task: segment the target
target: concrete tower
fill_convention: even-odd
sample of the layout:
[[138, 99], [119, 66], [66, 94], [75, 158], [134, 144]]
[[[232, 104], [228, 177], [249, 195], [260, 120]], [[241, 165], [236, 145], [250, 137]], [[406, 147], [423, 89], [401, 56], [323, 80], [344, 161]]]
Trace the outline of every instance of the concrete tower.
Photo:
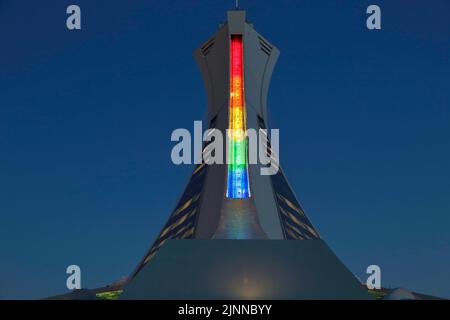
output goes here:
[[[252, 24], [246, 22], [245, 11], [228, 11], [227, 20], [214, 35], [195, 51], [195, 57], [201, 71], [208, 98], [207, 126], [225, 133], [227, 129], [234, 129], [227, 144], [229, 162], [222, 164], [201, 164], [197, 165], [178, 203], [152, 246], [138, 266], [124, 292], [123, 298], [178, 298], [182, 299], [263, 298], [281, 299], [312, 298], [366, 298], [365, 292], [354, 277], [327, 247], [306, 215], [288, 183], [268, 142], [265, 146], [273, 164], [279, 170], [273, 175], [261, 175], [262, 164], [250, 164], [248, 160], [248, 140], [244, 133], [249, 129], [267, 129], [267, 94], [272, 73], [279, 55], [279, 50], [255, 30]], [[203, 153], [208, 154], [209, 142], [203, 145]], [[183, 288], [175, 288], [181, 280]]]

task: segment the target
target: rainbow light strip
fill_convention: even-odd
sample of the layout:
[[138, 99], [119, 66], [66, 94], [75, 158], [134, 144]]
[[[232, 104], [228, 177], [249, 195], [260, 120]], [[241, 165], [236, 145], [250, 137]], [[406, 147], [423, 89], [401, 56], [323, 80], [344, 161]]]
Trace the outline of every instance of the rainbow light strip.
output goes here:
[[228, 198], [242, 199], [250, 197], [250, 191], [248, 175], [247, 157], [248, 145], [246, 135], [246, 115], [244, 97], [243, 60], [243, 48], [242, 35], [231, 35], [230, 50], [230, 82], [229, 117], [229, 151], [227, 191], [226, 196]]

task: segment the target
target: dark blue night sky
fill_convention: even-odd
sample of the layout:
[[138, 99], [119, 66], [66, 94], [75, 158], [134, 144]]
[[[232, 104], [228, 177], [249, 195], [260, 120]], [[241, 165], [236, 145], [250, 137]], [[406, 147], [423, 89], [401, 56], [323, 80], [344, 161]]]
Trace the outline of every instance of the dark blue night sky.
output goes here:
[[[206, 98], [201, 77], [193, 58], [193, 50], [212, 35], [235, 1], [178, 0], [152, 1], [61, 0], [33, 1], [0, 0], [0, 298], [39, 298], [66, 292], [66, 266], [76, 263], [82, 268], [82, 287], [94, 288], [111, 283], [132, 272], [166, 221], [190, 175], [192, 166], [174, 166], [170, 160], [170, 133], [177, 128], [192, 129], [194, 120], [203, 119], [206, 109]], [[273, 128], [280, 128], [281, 142], [280, 158], [286, 174], [310, 218], [328, 244], [348, 267], [363, 280], [367, 265], [378, 264], [382, 271], [382, 286], [401, 287], [450, 298], [450, 2], [445, 0], [335, 1], [242, 0], [241, 4], [255, 28], [280, 49], [281, 55], [273, 76], [269, 96], [270, 121]], [[82, 31], [68, 31], [65, 26], [66, 6], [77, 3], [82, 9]], [[366, 7], [377, 3], [382, 9], [382, 31], [369, 31], [366, 27]]]

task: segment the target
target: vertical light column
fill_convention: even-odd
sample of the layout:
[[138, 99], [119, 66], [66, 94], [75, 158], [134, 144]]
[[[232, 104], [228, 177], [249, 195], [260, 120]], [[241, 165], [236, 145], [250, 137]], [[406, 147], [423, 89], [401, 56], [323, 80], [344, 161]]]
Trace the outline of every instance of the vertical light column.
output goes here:
[[248, 167], [247, 163], [248, 153], [248, 148], [246, 134], [246, 115], [244, 93], [243, 64], [243, 48], [242, 35], [231, 35], [230, 46], [230, 87], [229, 110], [229, 144], [227, 194], [227, 198], [241, 199], [250, 197], [250, 190], [248, 176]]

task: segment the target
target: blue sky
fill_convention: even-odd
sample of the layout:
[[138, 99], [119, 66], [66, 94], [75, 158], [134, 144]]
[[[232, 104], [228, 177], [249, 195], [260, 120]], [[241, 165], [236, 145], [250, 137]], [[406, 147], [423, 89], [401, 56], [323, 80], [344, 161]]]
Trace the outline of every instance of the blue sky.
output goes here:
[[[206, 98], [200, 74], [192, 56], [193, 50], [214, 33], [235, 1], [178, 0], [156, 1], [23, 1], [1, 0], [0, 8], [0, 298], [38, 298], [65, 292], [66, 266], [77, 263], [82, 268], [82, 286], [91, 288], [103, 286], [131, 273], [162, 227], [181, 193], [192, 170], [190, 166], [174, 166], [170, 160], [170, 133], [177, 128], [193, 129], [193, 121], [203, 119], [206, 108]], [[280, 49], [281, 55], [273, 76], [268, 101], [271, 127], [280, 128], [280, 158], [286, 174], [310, 218], [330, 247], [355, 274], [365, 279], [365, 268], [377, 263], [382, 269], [382, 286], [402, 287], [450, 298], [450, 41], [450, 3], [444, 0], [346, 1], [241, 0], [248, 18], [259, 32]], [[82, 30], [71, 32], [65, 28], [66, 6], [77, 3], [82, 9]], [[365, 25], [367, 5], [378, 4], [382, 11], [382, 31], [368, 31]]]

